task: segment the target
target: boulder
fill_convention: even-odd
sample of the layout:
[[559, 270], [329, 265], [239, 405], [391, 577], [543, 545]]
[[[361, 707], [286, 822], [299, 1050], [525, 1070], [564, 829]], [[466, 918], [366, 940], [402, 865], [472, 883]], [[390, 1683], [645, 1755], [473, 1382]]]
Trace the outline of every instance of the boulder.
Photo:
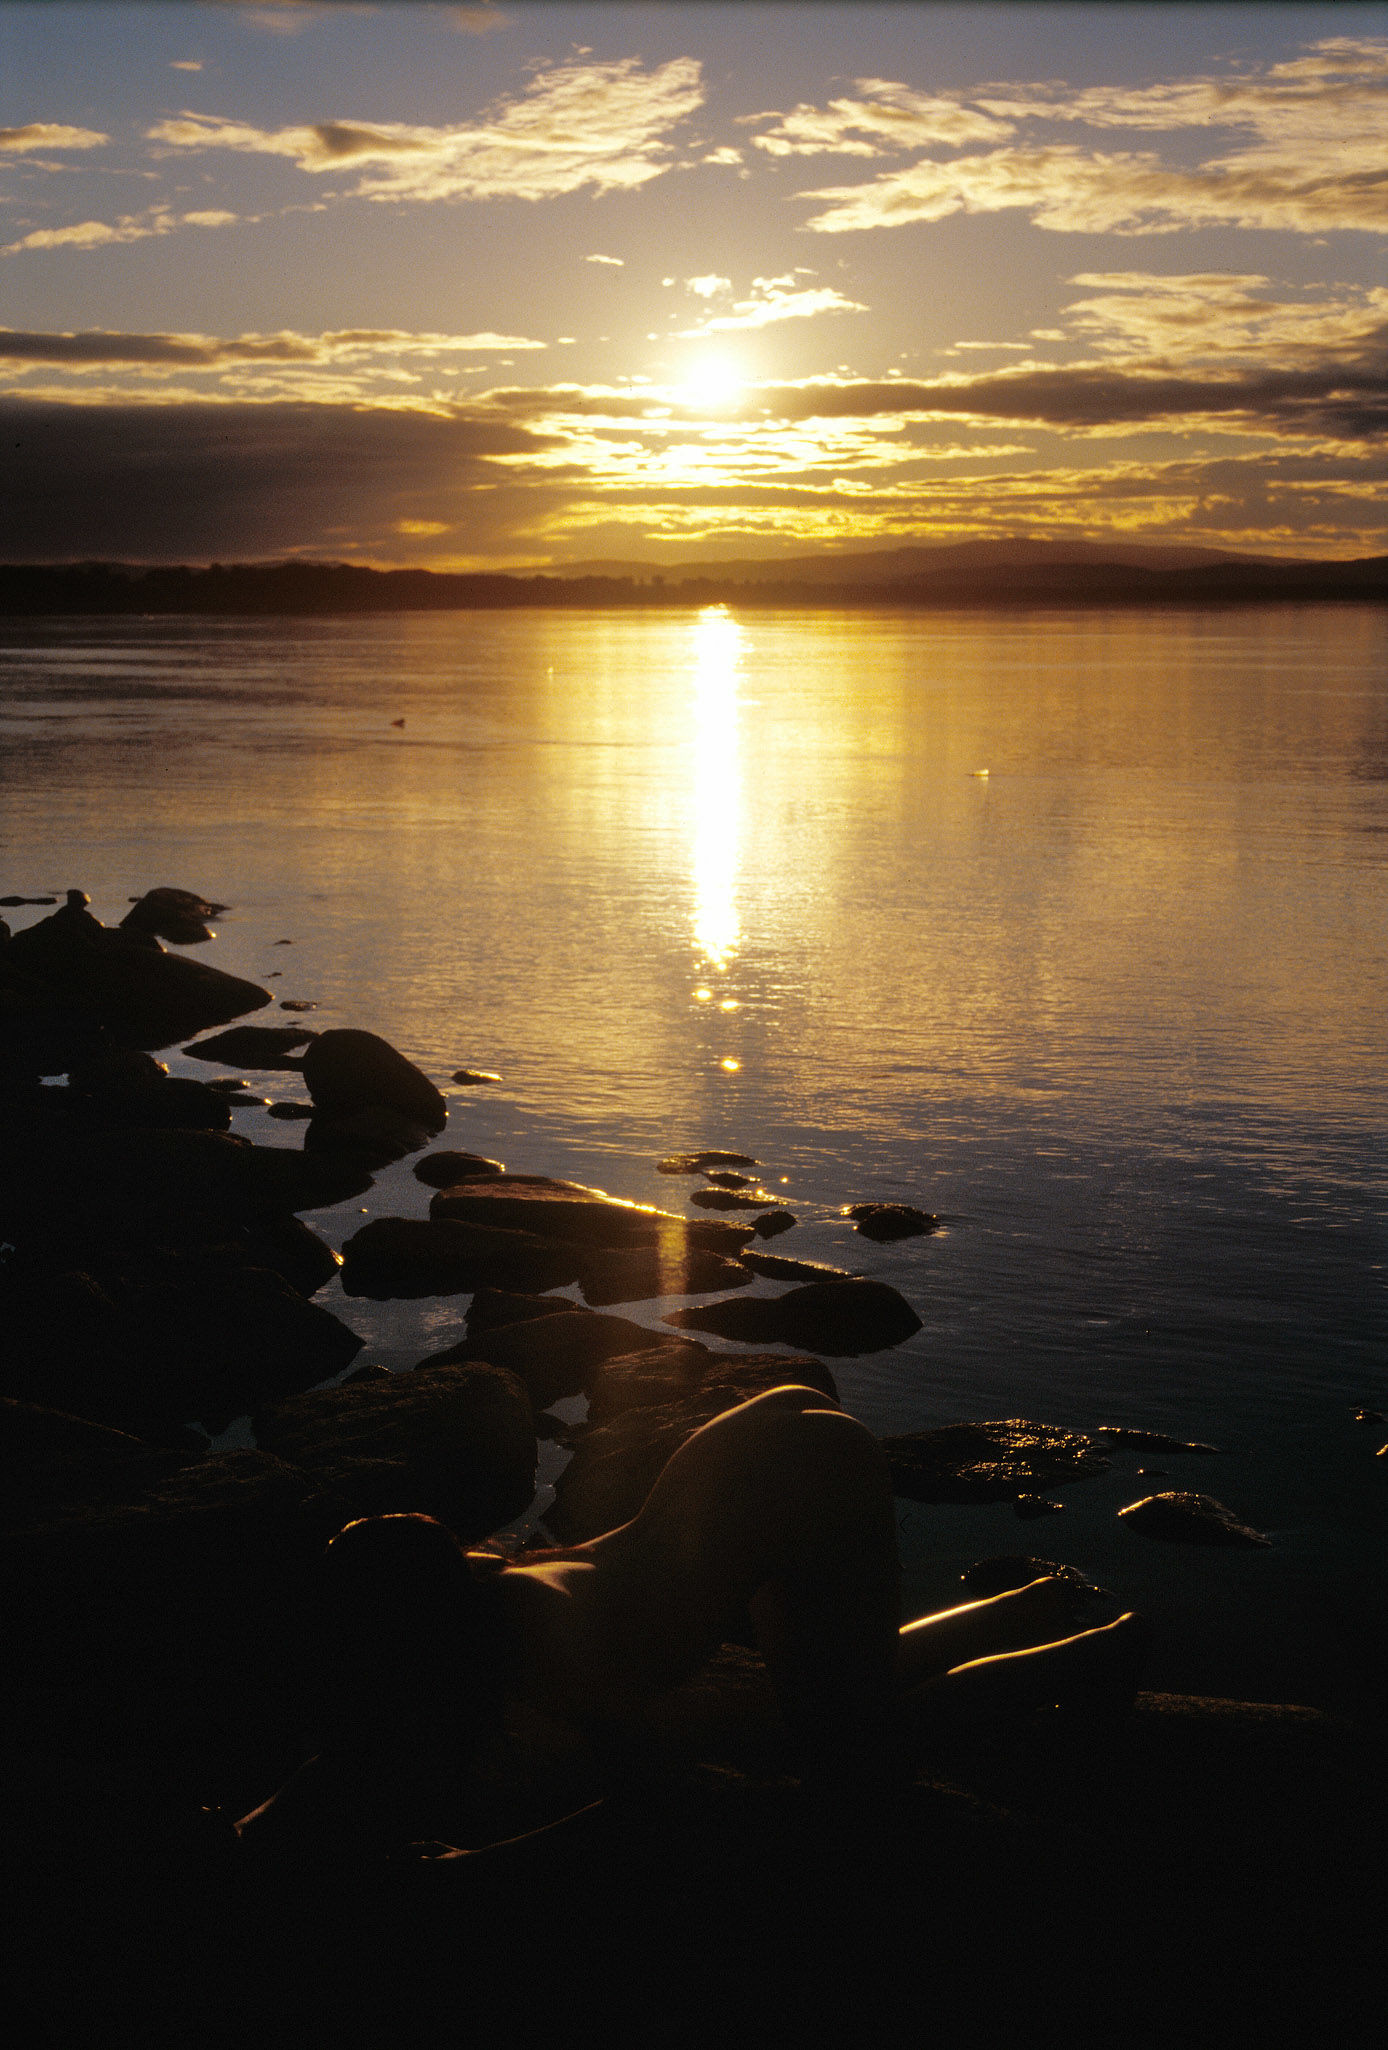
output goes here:
[[315, 1109], [305, 1127], [303, 1143], [306, 1152], [329, 1153], [352, 1158], [369, 1171], [374, 1171], [427, 1146], [434, 1130], [391, 1105], [375, 1104], [348, 1111], [323, 1112]]
[[887, 1437], [883, 1441], [896, 1493], [916, 1501], [978, 1504], [1010, 1500], [1105, 1472], [1109, 1462], [1088, 1435], [1016, 1418], [977, 1423], [963, 1423]]
[[474, 1293], [466, 1314], [466, 1330], [469, 1338], [474, 1338], [485, 1332], [536, 1318], [568, 1314], [575, 1306], [568, 1297], [482, 1287]]
[[776, 1298], [743, 1299], [681, 1309], [667, 1314], [664, 1322], [747, 1342], [776, 1342], [796, 1345], [832, 1356], [855, 1356], [896, 1345], [922, 1328], [920, 1319], [895, 1289], [879, 1281], [851, 1280], [807, 1284]]
[[231, 1128], [231, 1107], [224, 1095], [195, 1080], [169, 1077], [166, 1069], [149, 1055], [135, 1050], [120, 1049], [75, 1063], [69, 1071], [68, 1092], [74, 1114], [89, 1124], [109, 1127], [142, 1126], [154, 1129], [224, 1131]]
[[673, 1247], [596, 1250], [583, 1253], [579, 1279], [585, 1301], [595, 1306], [653, 1300], [668, 1296], [710, 1293], [749, 1285], [752, 1278], [740, 1261], [712, 1252], [678, 1244]]
[[577, 1248], [521, 1231], [497, 1230], [447, 1217], [427, 1220], [375, 1218], [344, 1242], [342, 1284], [345, 1293], [381, 1300], [467, 1293], [486, 1285], [539, 1291], [567, 1285], [577, 1279], [583, 1259]]
[[734, 1355], [716, 1353], [696, 1342], [672, 1340], [610, 1359], [596, 1374], [590, 1392], [588, 1418], [591, 1425], [600, 1425], [631, 1408], [646, 1407], [679, 1401], [696, 1394], [701, 1398], [730, 1396], [732, 1405], [772, 1388], [790, 1385], [813, 1387], [837, 1406], [838, 1392], [833, 1376], [821, 1361], [802, 1355], [768, 1354]]
[[314, 1295], [341, 1271], [342, 1258], [303, 1221], [291, 1215], [266, 1219], [242, 1228], [233, 1242], [246, 1264], [276, 1271], [305, 1298]]
[[668, 1175], [694, 1175], [714, 1169], [756, 1168], [759, 1164], [753, 1157], [735, 1152], [716, 1150], [704, 1150], [671, 1155], [657, 1163], [657, 1172]]
[[691, 1220], [648, 1206], [619, 1200], [591, 1187], [546, 1176], [506, 1173], [441, 1191], [430, 1201], [431, 1216], [461, 1218], [475, 1223], [531, 1231], [597, 1248], [657, 1248], [669, 1258], [693, 1247], [734, 1257], [752, 1235], [751, 1228], [712, 1220]]
[[166, 954], [152, 935], [104, 927], [78, 902], [79, 892], [49, 917], [13, 936], [6, 948], [7, 965], [42, 984], [53, 1000], [85, 1019], [104, 1025], [121, 1044], [148, 1049], [162, 1047], [270, 1004], [271, 996], [258, 985], [186, 958]]
[[783, 1206], [763, 1212], [753, 1219], [752, 1229], [759, 1238], [766, 1239], [777, 1236], [794, 1227], [797, 1222], [795, 1215]]
[[1163, 1541], [1229, 1548], [1266, 1548], [1272, 1541], [1264, 1534], [1243, 1523], [1229, 1507], [1208, 1496], [1181, 1491], [1154, 1494], [1122, 1508], [1116, 1513], [1128, 1527], [1147, 1537]]
[[415, 1162], [412, 1171], [417, 1179], [433, 1189], [446, 1189], [467, 1181], [505, 1174], [504, 1163], [463, 1151], [440, 1149]]
[[183, 1048], [184, 1053], [193, 1058], [214, 1063], [260, 1070], [300, 1070], [304, 1064], [297, 1050], [308, 1046], [318, 1035], [308, 1028], [283, 1026], [243, 1026], [234, 1028]]
[[334, 1028], [318, 1035], [310, 1044], [303, 1060], [304, 1078], [317, 1109], [341, 1115], [381, 1106], [393, 1109], [431, 1134], [442, 1129], [447, 1119], [446, 1100], [427, 1077], [384, 1039], [366, 1031]]
[[894, 1202], [872, 1202], [846, 1207], [842, 1214], [852, 1219], [859, 1233], [879, 1243], [886, 1243], [934, 1231], [939, 1225], [938, 1217], [907, 1204]]
[[448, 1524], [464, 1542], [473, 1542], [523, 1513], [535, 1493], [536, 1443], [531, 1403], [517, 1378], [489, 1364], [469, 1363], [427, 1367], [314, 1392], [271, 1407], [254, 1418], [258, 1444], [285, 1459], [336, 1496], [350, 1498], [353, 1515], [422, 1511]]
[[538, 1316], [474, 1333], [470, 1319], [465, 1340], [420, 1362], [423, 1367], [482, 1359], [516, 1374], [525, 1386], [537, 1411], [548, 1408], [553, 1402], [586, 1392], [602, 1364], [618, 1355], [642, 1350], [650, 1345], [655, 1334], [627, 1319], [601, 1314], [564, 1301], [559, 1315]]
[[215, 937], [205, 922], [227, 911], [228, 907], [179, 888], [160, 886], [131, 901], [132, 908], [121, 922], [122, 929], [152, 934], [171, 943], [183, 945], [203, 943]]

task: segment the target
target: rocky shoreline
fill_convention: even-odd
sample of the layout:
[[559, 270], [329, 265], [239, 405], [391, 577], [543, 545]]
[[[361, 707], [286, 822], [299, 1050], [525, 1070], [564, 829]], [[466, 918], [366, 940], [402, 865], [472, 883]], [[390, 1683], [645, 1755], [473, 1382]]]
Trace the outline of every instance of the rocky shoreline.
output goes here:
[[[736, 1955], [759, 1927], [773, 1985], [822, 1979], [809, 1870], [887, 1977], [886, 1929], [908, 1942], [906, 1903], [931, 1920], [931, 1954], [984, 1960], [988, 1889], [1013, 1903], [991, 1941], [1073, 1945], [1063, 1915], [1111, 1914], [1105, 1887], [1118, 1871], [1148, 1918], [1171, 1918], [1180, 1856], [1218, 1825], [1240, 1848], [1193, 1889], [1209, 1915], [1244, 1923], [1260, 1831], [1300, 1862], [1289, 1896], [1316, 1914], [1345, 1867], [1331, 1843], [1357, 1834], [1382, 1799], [1368, 1734], [1314, 1713], [1144, 1695], [1128, 1729], [1094, 1747], [1053, 1729], [1001, 1748], [984, 1740], [921, 1774], [910, 1829], [852, 1876], [861, 1847], [804, 1838], [788, 1761], [755, 1656], [733, 1646], [673, 1703], [638, 1801], [606, 1800], [550, 1752], [518, 1742], [499, 1779], [491, 1835], [571, 1820], [506, 1852], [450, 1858], [450, 1804], [441, 1779], [434, 1839], [314, 1883], [312, 1905], [244, 1869], [228, 1824], [300, 1762], [313, 1692], [308, 1616], [314, 1564], [327, 1537], [354, 1515], [424, 1509], [484, 1549], [531, 1505], [541, 1434], [573, 1447], [544, 1521], [559, 1542], [577, 1542], [632, 1515], [668, 1454], [706, 1418], [788, 1378], [838, 1396], [830, 1360], [879, 1351], [921, 1328], [915, 1310], [886, 1284], [760, 1250], [795, 1220], [726, 1154], [671, 1155], [664, 1172], [703, 1178], [695, 1218], [438, 1147], [448, 1103], [432, 1081], [373, 1033], [232, 1023], [270, 1005], [268, 990], [162, 947], [200, 945], [220, 905], [160, 888], [111, 929], [91, 918], [81, 892], [14, 936], [0, 924], [0, 1390], [8, 1556], [2, 1617], [14, 1668], [5, 1741], [11, 1923], [23, 1936], [19, 2002], [47, 2042], [287, 2040], [396, 2041], [383, 2001], [447, 2004], [460, 1918], [483, 1976], [498, 1979], [537, 1888], [556, 1900], [549, 1969], [556, 2001], [603, 1997], [596, 1959], [620, 1967], [598, 1902], [646, 1930], [645, 1983], [667, 2012], [703, 2012], [673, 1958], [703, 1917], [703, 1943]], [[908, 1434], [887, 1442], [900, 1492], [922, 1502], [1012, 1500], [1023, 1518], [1053, 1510], [1048, 1492], [1102, 1469], [1117, 1439], [1011, 1419]], [[356, 1361], [363, 1341], [314, 1297], [339, 1272], [345, 1293], [375, 1299], [467, 1296], [456, 1339], [401, 1374]], [[382, 1167], [413, 1156], [429, 1217], [371, 1217], [335, 1253], [298, 1215], [356, 1201]], [[297, 1146], [256, 1146], [230, 1130], [246, 1074], [299, 1073], [309, 1096]], [[1265, 1544], [1213, 1498], [1171, 1490], [1123, 1512], [1166, 1542]], [[220, 1985], [250, 1933], [264, 1949], [253, 1986], [217, 2004], [173, 1984], [173, 1931]], [[1248, 1943], [1270, 1963], [1280, 1955], [1284, 1896], [1262, 1883]], [[936, 1220], [905, 1205], [867, 1206], [857, 1226], [869, 1238], [928, 1232]], [[381, 1922], [415, 1962], [411, 1986], [356, 1939]], [[663, 1336], [613, 1308], [698, 1294], [718, 1299], [667, 1313]], [[205, 1082], [171, 1077], [153, 1053], [176, 1045], [214, 1070]], [[285, 1941], [292, 1925], [337, 1959], [338, 1982]], [[255, 1449], [215, 1450], [210, 1438], [250, 1415]], [[962, 1967], [939, 1997], [970, 2004]], [[941, 1843], [953, 1862], [953, 1892], [936, 1867]], [[581, 1425], [553, 1412], [583, 1395]], [[1169, 1438], [1147, 1449], [1207, 1454]]]

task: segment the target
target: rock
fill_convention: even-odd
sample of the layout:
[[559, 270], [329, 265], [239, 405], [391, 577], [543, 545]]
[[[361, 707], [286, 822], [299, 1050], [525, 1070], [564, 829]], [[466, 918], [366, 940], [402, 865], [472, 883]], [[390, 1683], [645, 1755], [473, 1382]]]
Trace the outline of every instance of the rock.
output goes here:
[[1017, 1418], [978, 1423], [963, 1423], [888, 1437], [883, 1440], [896, 1493], [921, 1502], [988, 1503], [1034, 1494], [1039, 1488], [1059, 1486], [1106, 1471], [1109, 1462], [1086, 1435]]
[[585, 1301], [595, 1306], [653, 1300], [674, 1295], [706, 1294], [749, 1285], [752, 1278], [740, 1261], [692, 1245], [671, 1247], [584, 1250], [579, 1278]]
[[467, 1293], [486, 1285], [539, 1291], [567, 1285], [578, 1278], [583, 1258], [577, 1248], [520, 1231], [498, 1230], [447, 1217], [424, 1220], [396, 1218], [373, 1219], [344, 1242], [342, 1281], [344, 1293], [381, 1300]]
[[691, 1192], [689, 1201], [698, 1207], [719, 1210], [763, 1210], [776, 1200], [764, 1192], [755, 1194], [719, 1187], [699, 1189]]
[[794, 1227], [798, 1221], [793, 1213], [783, 1207], [777, 1207], [754, 1218], [752, 1227], [754, 1232], [763, 1239], [774, 1237]]
[[752, 1235], [751, 1228], [712, 1220], [691, 1220], [647, 1206], [614, 1199], [601, 1190], [541, 1175], [503, 1174], [438, 1192], [430, 1203], [431, 1216], [456, 1218], [502, 1228], [526, 1230], [595, 1248], [656, 1248], [672, 1261], [689, 1249], [696, 1248], [734, 1257]]
[[468, 1335], [461, 1343], [419, 1362], [423, 1368], [465, 1360], [484, 1360], [518, 1375], [538, 1411], [548, 1408], [554, 1402], [587, 1392], [602, 1364], [618, 1355], [649, 1348], [655, 1334], [627, 1319], [601, 1314], [565, 1301], [559, 1315], [538, 1316], [475, 1333], [469, 1320]]
[[294, 1013], [306, 1013], [319, 1007], [317, 1002], [312, 1000], [296, 999], [286, 999], [280, 1001], [279, 1008], [285, 1012]]
[[523, 1513], [534, 1495], [536, 1444], [531, 1403], [516, 1377], [490, 1365], [473, 1363], [430, 1367], [316, 1391], [268, 1409], [254, 1418], [257, 1441], [338, 1495], [349, 1495], [356, 1515], [421, 1511], [446, 1522], [465, 1543], [474, 1541]]
[[705, 1170], [708, 1181], [716, 1187], [731, 1190], [749, 1188], [752, 1184], [752, 1178], [744, 1174], [723, 1170], [709, 1169]]
[[466, 1315], [466, 1330], [469, 1338], [475, 1338], [486, 1332], [536, 1318], [564, 1315], [576, 1307], [571, 1299], [547, 1294], [536, 1294], [483, 1287], [475, 1291]]
[[271, 995], [258, 985], [197, 962], [164, 953], [154, 936], [120, 928], [106, 929], [84, 909], [69, 901], [47, 918], [13, 936], [5, 949], [7, 966], [37, 980], [56, 1000], [84, 1019], [102, 1024], [123, 1044], [146, 1049], [162, 1047], [269, 1004]]
[[[634, 1517], [670, 1456], [703, 1424], [768, 1386], [786, 1384], [781, 1369], [798, 1363], [776, 1356], [768, 1363], [720, 1359], [725, 1376], [709, 1376], [680, 1400], [638, 1404], [625, 1408], [581, 1435], [570, 1461], [556, 1481], [556, 1501], [545, 1513], [545, 1525], [561, 1543], [580, 1543]], [[738, 1368], [747, 1368], [747, 1381], [735, 1378]]]
[[1100, 1436], [1116, 1446], [1152, 1451], [1209, 1454], [1221, 1452], [1224, 1448], [1201, 1441], [1183, 1441], [1159, 1432], [1120, 1426], [1102, 1426], [1095, 1427], [1095, 1435]]
[[1388, 1415], [1376, 1410], [1367, 1408], [1357, 1408], [1353, 1414], [1353, 1420], [1359, 1424], [1379, 1428], [1388, 1423]]
[[1181, 1491], [1154, 1494], [1119, 1510], [1116, 1515], [1144, 1536], [1165, 1541], [1222, 1547], [1259, 1548], [1270, 1546], [1271, 1540], [1264, 1534], [1242, 1523], [1228, 1507], [1208, 1496]]
[[155, 935], [159, 938], [181, 945], [204, 943], [214, 937], [206, 922], [230, 908], [179, 888], [159, 887], [131, 900], [132, 908], [121, 922], [121, 928]]
[[440, 1149], [414, 1163], [413, 1172], [418, 1180], [435, 1189], [446, 1189], [467, 1181], [505, 1174], [504, 1163], [463, 1151]]
[[740, 1263], [756, 1275], [779, 1279], [826, 1282], [862, 1279], [860, 1275], [825, 1264], [769, 1254], [749, 1246], [743, 1248], [739, 1255]]
[[305, 1223], [292, 1215], [265, 1219], [243, 1228], [235, 1242], [248, 1264], [276, 1271], [306, 1298], [313, 1295], [339, 1274], [342, 1258]]
[[461, 1086], [474, 1086], [501, 1082], [502, 1078], [500, 1074], [493, 1071], [483, 1071], [464, 1068], [453, 1072], [450, 1080]]
[[926, 1234], [938, 1228], [939, 1218], [908, 1204], [892, 1202], [872, 1202], [847, 1207], [840, 1213], [854, 1220], [857, 1230], [863, 1235], [879, 1243], [891, 1242], [911, 1236]]
[[36, 896], [6, 895], [0, 898], [0, 907], [9, 908], [25, 906], [50, 906], [56, 904], [56, 898], [52, 896]]
[[151, 1056], [134, 1050], [119, 1049], [75, 1063], [69, 1072], [68, 1089], [73, 1108], [86, 1122], [111, 1127], [138, 1125], [157, 1129], [223, 1131], [230, 1128], [231, 1112], [224, 1095], [195, 1080], [169, 1077], [166, 1069]]
[[600, 1425], [631, 1408], [659, 1405], [683, 1400], [689, 1396], [731, 1398], [731, 1406], [772, 1388], [793, 1385], [813, 1387], [837, 1407], [839, 1397], [834, 1377], [821, 1361], [803, 1355], [765, 1354], [732, 1355], [715, 1352], [694, 1342], [671, 1339], [642, 1350], [613, 1357], [596, 1373], [590, 1392], [588, 1418], [591, 1425]]
[[91, 1275], [75, 1269], [22, 1268], [0, 1274], [0, 1389], [8, 1397], [71, 1416], [102, 1421], [111, 1425], [139, 1414], [138, 1380], [133, 1370], [134, 1332], [129, 1317]]
[[734, 1152], [715, 1150], [674, 1154], [657, 1163], [657, 1172], [668, 1175], [692, 1175], [719, 1168], [753, 1168], [760, 1165], [753, 1157]]
[[353, 1158], [371, 1172], [426, 1147], [434, 1130], [391, 1105], [376, 1104], [345, 1112], [315, 1110], [305, 1127], [303, 1144], [306, 1152], [328, 1153]]
[[1031, 1556], [1005, 1555], [979, 1561], [967, 1568], [961, 1576], [962, 1584], [972, 1598], [981, 1599], [1017, 1589], [1043, 1577], [1055, 1577], [1065, 1580], [1078, 1589], [1093, 1593], [1098, 1592], [1079, 1570], [1069, 1565]]
[[310, 1044], [302, 1062], [305, 1081], [317, 1109], [340, 1116], [382, 1105], [399, 1112], [431, 1134], [442, 1129], [448, 1117], [445, 1099], [425, 1075], [386, 1041], [371, 1032], [335, 1028], [320, 1034]]
[[261, 1070], [300, 1070], [304, 1064], [295, 1051], [308, 1045], [319, 1035], [307, 1028], [272, 1026], [241, 1026], [183, 1048], [184, 1053], [199, 1060]]
[[1019, 1494], [1015, 1502], [1015, 1512], [1020, 1520], [1034, 1520], [1047, 1515], [1062, 1513], [1065, 1504], [1034, 1494]]
[[850, 1280], [808, 1284], [775, 1298], [744, 1299], [682, 1309], [666, 1314], [665, 1323], [750, 1342], [764, 1341], [794, 1344], [829, 1356], [855, 1356], [896, 1345], [922, 1328], [920, 1319], [895, 1289], [879, 1281]]
[[266, 1107], [270, 1117], [280, 1121], [291, 1122], [306, 1122], [314, 1117], [313, 1106], [291, 1101], [270, 1102]]

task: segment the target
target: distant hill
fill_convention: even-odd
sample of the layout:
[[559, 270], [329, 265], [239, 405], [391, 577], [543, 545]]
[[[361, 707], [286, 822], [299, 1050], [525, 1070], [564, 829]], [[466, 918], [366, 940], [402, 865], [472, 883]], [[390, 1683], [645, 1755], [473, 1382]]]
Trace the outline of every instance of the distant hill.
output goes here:
[[743, 583], [831, 583], [861, 585], [891, 583], [957, 567], [982, 568], [1120, 564], [1126, 566], [1176, 570], [1233, 562], [1270, 562], [1276, 558], [1243, 555], [1194, 546], [1018, 539], [984, 539], [953, 543], [918, 543], [889, 549], [827, 551], [795, 557], [712, 560], [674, 564], [602, 559], [549, 566], [540, 574], [563, 578], [628, 578], [644, 582], [660, 575], [666, 583], [700, 579], [728, 579]]

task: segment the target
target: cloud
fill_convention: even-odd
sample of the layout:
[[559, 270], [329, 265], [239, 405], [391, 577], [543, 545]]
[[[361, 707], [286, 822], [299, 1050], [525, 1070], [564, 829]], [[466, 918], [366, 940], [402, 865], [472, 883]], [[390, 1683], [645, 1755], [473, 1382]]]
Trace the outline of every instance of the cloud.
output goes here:
[[307, 336], [290, 332], [223, 338], [164, 332], [136, 333], [102, 330], [62, 333], [0, 329], [0, 361], [86, 367], [124, 364], [213, 370], [229, 364], [337, 364], [384, 356], [419, 356], [427, 359], [462, 352], [542, 350], [547, 344], [527, 338], [487, 332], [459, 335], [392, 330], [348, 329]]
[[0, 152], [18, 154], [36, 150], [59, 149], [91, 149], [107, 144], [110, 138], [107, 134], [57, 123], [31, 123], [23, 126], [0, 128]]
[[594, 253], [586, 256], [583, 261], [595, 264], [616, 267], [625, 267], [625, 260], [601, 253]]
[[354, 188], [355, 194], [379, 200], [422, 200], [554, 197], [589, 187], [601, 192], [636, 189], [670, 168], [671, 146], [660, 138], [703, 103], [699, 64], [678, 58], [647, 72], [636, 58], [605, 63], [575, 62], [540, 72], [523, 97], [500, 100], [476, 122], [443, 128], [339, 120], [266, 131], [246, 123], [188, 112], [150, 128], [148, 139], [179, 149], [225, 149], [286, 157], [307, 173], [323, 173], [351, 166], [376, 166]]
[[684, 281], [686, 290], [704, 299], [709, 299], [720, 293], [731, 289], [731, 280], [716, 274], [706, 274], [689, 278]]
[[115, 222], [85, 221], [54, 229], [38, 229], [0, 248], [0, 256], [11, 256], [26, 251], [65, 248], [87, 250], [170, 234], [184, 224], [208, 228], [231, 225], [241, 217], [220, 208], [176, 214], [164, 208], [154, 208], [137, 215], [122, 216]]
[[474, 36], [486, 35], [502, 31], [513, 25], [512, 19], [491, 4], [459, 5], [449, 8], [449, 25], [458, 33]]
[[203, 60], [170, 60], [169, 68], [185, 72], [200, 72], [204, 67]]
[[998, 140], [1013, 132], [1014, 123], [952, 97], [925, 95], [896, 82], [867, 79], [856, 81], [861, 99], [839, 98], [821, 110], [802, 104], [788, 114], [742, 117], [746, 121], [772, 119], [777, 125], [752, 138], [755, 147], [774, 156], [834, 153], [874, 158], [894, 150]]
[[[678, 331], [679, 338], [693, 338], [712, 333], [756, 329], [786, 320], [813, 317], [826, 312], [865, 312], [870, 309], [830, 288], [798, 287], [794, 275], [774, 279], [754, 278], [751, 297], [735, 303], [730, 312], [709, 317], [694, 328]], [[714, 290], [726, 289], [730, 281], [714, 278], [688, 281], [689, 289], [697, 291], [706, 284]]]
[[1332, 293], [1291, 300], [1268, 297], [1269, 279], [1257, 274], [1225, 273], [1157, 274], [1142, 272], [1079, 273], [1069, 281], [1094, 292], [1066, 308], [1067, 328], [1089, 348], [1158, 366], [1203, 361], [1228, 367], [1233, 360], [1304, 367], [1311, 358], [1333, 354], [1337, 362], [1369, 364], [1388, 355], [1388, 288], [1340, 288]]

